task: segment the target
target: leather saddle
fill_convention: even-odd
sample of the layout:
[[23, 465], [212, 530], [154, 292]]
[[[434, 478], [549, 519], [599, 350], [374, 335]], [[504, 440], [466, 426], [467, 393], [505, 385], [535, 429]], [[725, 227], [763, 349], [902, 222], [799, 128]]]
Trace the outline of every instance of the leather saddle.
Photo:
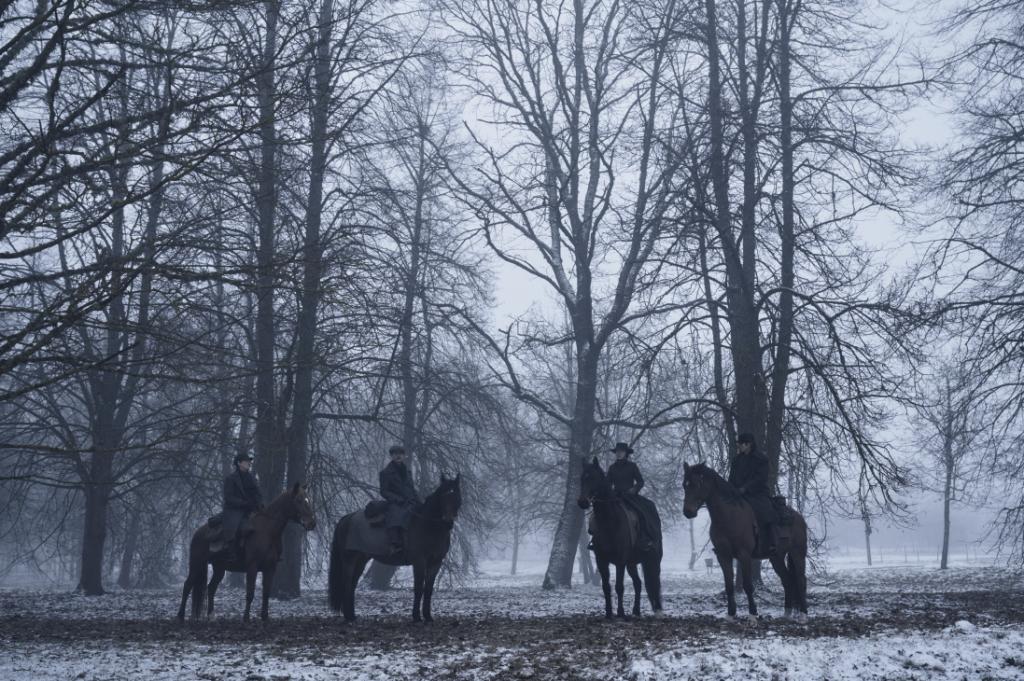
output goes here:
[[383, 527], [385, 523], [388, 506], [388, 502], [384, 500], [370, 500], [364, 509], [364, 513], [368, 522], [371, 527]]

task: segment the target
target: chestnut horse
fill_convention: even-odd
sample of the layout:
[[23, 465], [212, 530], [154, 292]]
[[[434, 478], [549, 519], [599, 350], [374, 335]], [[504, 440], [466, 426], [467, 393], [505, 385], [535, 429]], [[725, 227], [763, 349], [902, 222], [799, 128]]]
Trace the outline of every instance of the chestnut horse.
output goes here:
[[737, 610], [734, 591], [733, 559], [738, 561], [750, 616], [756, 619], [757, 611], [753, 593], [752, 567], [754, 559], [769, 558], [782, 583], [785, 594], [785, 614], [788, 618], [798, 608], [797, 620], [805, 620], [807, 611], [806, 584], [807, 526], [803, 516], [789, 507], [786, 512], [792, 517], [792, 524], [777, 528], [778, 544], [776, 552], [769, 556], [758, 552], [757, 522], [753, 509], [734, 487], [711, 468], [702, 463], [691, 466], [684, 463], [684, 515], [689, 519], [695, 518], [700, 507], [706, 505], [711, 519], [710, 534], [711, 542], [724, 576], [729, 616], [735, 616]]
[[[199, 618], [205, 590], [208, 599], [207, 618], [213, 614], [215, 593], [226, 571], [246, 573], [246, 602], [244, 620], [249, 621], [257, 573], [262, 573], [262, 607], [260, 615], [262, 620], [268, 620], [268, 604], [274, 576], [281, 553], [281, 537], [288, 522], [299, 522], [306, 531], [314, 530], [316, 522], [305, 488], [301, 483], [296, 483], [292, 488], [282, 493], [264, 509], [256, 512], [247, 520], [246, 537], [241, 557], [230, 563], [220, 554], [211, 555], [209, 546], [216, 532], [207, 525], [202, 526], [193, 534], [189, 554], [189, 572], [184, 584], [178, 619], [183, 620], [190, 591], [192, 596], [192, 618]], [[207, 565], [213, 565], [213, 574], [207, 587]]]

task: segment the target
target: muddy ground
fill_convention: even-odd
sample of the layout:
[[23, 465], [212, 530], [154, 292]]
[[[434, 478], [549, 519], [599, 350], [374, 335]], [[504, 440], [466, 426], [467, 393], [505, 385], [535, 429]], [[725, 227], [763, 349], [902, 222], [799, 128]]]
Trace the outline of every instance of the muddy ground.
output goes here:
[[[241, 621], [242, 591], [224, 588], [218, 595], [218, 611], [212, 620], [177, 622], [178, 592], [124, 592], [94, 599], [66, 592], [0, 591], [0, 647], [31, 655], [32, 649], [119, 649], [147, 656], [147, 650], [193, 654], [198, 648], [251, 650], [286, 667], [290, 661], [313, 667], [324, 664], [343, 667], [345, 656], [371, 651], [385, 660], [445, 658], [444, 664], [400, 669], [398, 673], [423, 678], [509, 678], [595, 679], [599, 669], [623, 669], [635, 652], [684, 647], [703, 652], [740, 645], [748, 639], [829, 640], [947, 631], [966, 620], [972, 626], [1024, 629], [1024, 581], [1016, 572], [971, 570], [956, 574], [879, 572], [821, 579], [810, 588], [810, 619], [802, 624], [781, 618], [781, 594], [769, 584], [759, 595], [761, 616], [757, 624], [725, 618], [722, 588], [714, 577], [669, 577], [665, 582], [666, 616], [651, 618], [646, 600], [642, 618], [605, 621], [601, 591], [590, 586], [551, 594], [528, 584], [503, 587], [490, 585], [454, 588], [435, 594], [434, 623], [415, 625], [405, 613], [411, 604], [411, 590], [402, 587], [383, 594], [361, 590], [358, 595], [361, 618], [349, 624], [327, 609], [325, 593], [311, 589], [299, 601], [272, 602], [269, 622]], [[198, 676], [209, 680], [272, 678], [240, 670], [236, 678], [222, 671]], [[307, 678], [283, 673], [276, 678]]]

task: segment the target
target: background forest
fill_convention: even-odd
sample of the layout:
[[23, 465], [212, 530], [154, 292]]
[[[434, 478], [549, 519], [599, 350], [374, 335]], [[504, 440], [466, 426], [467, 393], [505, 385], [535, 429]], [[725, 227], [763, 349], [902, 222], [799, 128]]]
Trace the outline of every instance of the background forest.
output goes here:
[[389, 444], [404, 444], [420, 491], [432, 491], [442, 474], [461, 473], [464, 499], [449, 569], [470, 572], [482, 552], [535, 539], [550, 547], [545, 587], [569, 586], [586, 535], [577, 498], [582, 462], [623, 440], [636, 447], [649, 494], [669, 523], [680, 522], [682, 462], [707, 461], [724, 471], [738, 432], [754, 432], [777, 470], [779, 490], [810, 518], [862, 517], [867, 539], [877, 518], [905, 516], [907, 496], [928, 489], [950, 504], [993, 502], [998, 512], [990, 537], [1010, 562], [1024, 563], [1024, 167], [1023, 2], [984, 2], [899, 10], [853, 0], [573, 0], [266, 0], [9, 0], [0, 2], [0, 574], [29, 565], [88, 594], [178, 582], [190, 532], [220, 507], [221, 482], [237, 452], [251, 452], [267, 499], [295, 480], [307, 482], [322, 529], [308, 537], [290, 531], [277, 592], [287, 599], [320, 574], [334, 521], [372, 499]]

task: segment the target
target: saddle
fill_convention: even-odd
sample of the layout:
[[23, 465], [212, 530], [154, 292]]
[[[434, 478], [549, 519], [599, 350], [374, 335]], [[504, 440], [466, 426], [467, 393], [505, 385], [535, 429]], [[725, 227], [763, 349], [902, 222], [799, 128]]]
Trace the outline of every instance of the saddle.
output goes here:
[[372, 500], [364, 507], [364, 513], [368, 522], [371, 527], [384, 527], [388, 508], [388, 502], [384, 500]]

